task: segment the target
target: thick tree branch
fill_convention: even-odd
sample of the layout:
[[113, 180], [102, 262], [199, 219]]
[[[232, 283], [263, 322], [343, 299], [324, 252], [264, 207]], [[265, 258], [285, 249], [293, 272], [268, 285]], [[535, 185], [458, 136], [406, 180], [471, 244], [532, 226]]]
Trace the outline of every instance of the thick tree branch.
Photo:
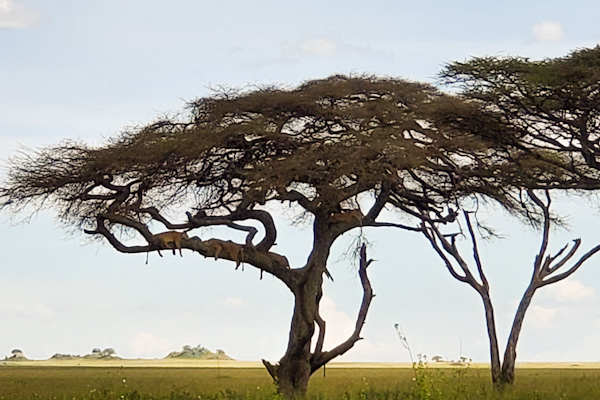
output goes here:
[[295, 190], [288, 190], [285, 194], [281, 194], [275, 199], [282, 201], [297, 202], [301, 207], [310, 212], [314, 214], [318, 210], [318, 206], [314, 202], [310, 200], [305, 196], [299, 192]]
[[[260, 210], [245, 210], [241, 211], [237, 211], [227, 216], [207, 216], [201, 213], [194, 216], [190, 213], [186, 212], [189, 222], [181, 227], [196, 228], [208, 226], [221, 225], [227, 226], [233, 229], [244, 231], [248, 233], [245, 243], [247, 247], [256, 247], [257, 251], [267, 251], [275, 244], [277, 236], [277, 231], [272, 217], [268, 212]], [[253, 219], [259, 221], [263, 226], [265, 230], [265, 236], [260, 243], [254, 246], [253, 239], [259, 231], [254, 227], [241, 225], [234, 222], [236, 220], [246, 220]]]
[[319, 331], [317, 340], [313, 354], [311, 358], [313, 359], [321, 355], [323, 347], [326, 331], [326, 323], [321, 316], [319, 310], [320, 305], [320, 301], [322, 297], [322, 289], [317, 296], [317, 305], [316, 303], [317, 308], [315, 317], [315, 321], [318, 327]]
[[388, 188], [384, 186], [379, 193], [376, 198], [375, 202], [371, 208], [365, 216], [366, 221], [372, 221], [374, 222], [384, 208], [388, 201], [390, 196], [391, 192]]
[[[120, 215], [106, 213], [97, 217], [97, 227], [93, 230], [86, 230], [85, 233], [92, 234], [99, 234], [105, 237], [116, 250], [123, 253], [139, 253], [165, 249], [144, 223], [139, 222]], [[272, 274], [280, 279], [290, 287], [293, 277], [287, 258], [276, 253], [261, 250], [257, 247], [232, 244], [242, 249], [239, 255], [230, 254], [225, 248], [217, 249], [211, 240], [203, 241], [199, 237], [181, 238], [181, 247], [197, 252], [206, 257], [214, 257], [218, 254], [218, 258], [230, 260], [238, 263], [242, 262], [247, 263], [262, 271]], [[148, 246], [127, 246], [117, 239], [106, 226], [105, 221], [109, 221], [112, 224], [120, 224], [136, 230], [149, 242]], [[242, 254], [244, 259], [237, 258]]]

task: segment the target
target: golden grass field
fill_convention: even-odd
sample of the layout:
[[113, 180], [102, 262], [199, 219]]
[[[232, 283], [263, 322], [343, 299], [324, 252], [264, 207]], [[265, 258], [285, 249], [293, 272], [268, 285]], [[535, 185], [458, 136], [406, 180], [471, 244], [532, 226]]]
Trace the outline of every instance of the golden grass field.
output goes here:
[[[30, 360], [20, 361], [0, 360], [0, 366], [59, 367], [126, 367], [193, 368], [264, 368], [261, 361], [215, 360], [181, 359], [175, 358], [153, 359], [114, 359], [102, 360], [81, 358], [77, 359], [53, 360]], [[525, 362], [517, 363], [517, 368], [522, 369], [600, 369], [600, 361], [598, 362]], [[393, 368], [402, 368], [411, 369], [411, 363], [367, 362], [334, 362], [327, 364], [327, 369], [363, 369], [376, 368], [380, 369]], [[433, 368], [455, 368], [456, 366], [445, 362], [435, 363], [430, 361], [429, 366]], [[475, 369], [489, 369], [489, 363], [471, 363], [468, 368]]]
[[[150, 360], [99, 360], [77, 359], [72, 360], [18, 361], [0, 361], [0, 400], [16, 399], [163, 399], [178, 400], [201, 399], [277, 399], [275, 388], [261, 362], [170, 359]], [[325, 377], [322, 370], [314, 374], [309, 385], [308, 399], [440, 399], [512, 399], [535, 400], [600, 399], [600, 363], [523, 363], [518, 365], [515, 387], [501, 393], [493, 392], [487, 364], [473, 364], [465, 368], [438, 363], [414, 370], [409, 364], [379, 363], [333, 363], [327, 366]]]

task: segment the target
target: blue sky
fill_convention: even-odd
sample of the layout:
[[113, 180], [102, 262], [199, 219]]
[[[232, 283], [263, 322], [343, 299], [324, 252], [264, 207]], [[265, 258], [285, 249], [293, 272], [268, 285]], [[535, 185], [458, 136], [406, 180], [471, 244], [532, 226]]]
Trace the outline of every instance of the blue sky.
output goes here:
[[[179, 112], [186, 102], [209, 93], [211, 87], [272, 83], [292, 85], [338, 73], [370, 73], [431, 82], [445, 63], [483, 55], [519, 55], [536, 59], [566, 55], [571, 49], [594, 46], [600, 42], [600, 3], [589, 1], [451, 1], [302, 1], [222, 1], [0, 0], [0, 164], [23, 146], [40, 147], [68, 138], [97, 143], [126, 127], [148, 122], [165, 112]], [[187, 344], [222, 349], [240, 360], [279, 359], [285, 350], [293, 299], [284, 286], [267, 275], [261, 282], [256, 270], [235, 271], [231, 262], [208, 260], [186, 251], [183, 258], [151, 254], [148, 266], [143, 255], [122, 255], [105, 245], [89, 244], [83, 234], [70, 235], [55, 220], [51, 210], [36, 214], [28, 225], [13, 225], [6, 214], [0, 215], [0, 322], [0, 358], [17, 347], [31, 358], [48, 358], [56, 352], [86, 354], [96, 347], [114, 347], [122, 357], [160, 357]], [[365, 233], [373, 244], [371, 275], [376, 296], [360, 343], [342, 359], [348, 361], [408, 361], [408, 357], [393, 329], [394, 322], [402, 325], [414, 353], [458, 358], [461, 344], [464, 355], [480, 362], [489, 360], [481, 302], [472, 289], [452, 279], [421, 236], [404, 232], [370, 230]], [[540, 290], [526, 320], [518, 350], [520, 361], [599, 361], [600, 345], [596, 338], [600, 328], [600, 258], [594, 258], [565, 283]], [[532, 261], [539, 244], [539, 234], [511, 219], [500, 210], [489, 209], [485, 218], [507, 237], [484, 245], [484, 257], [496, 306], [500, 341], [503, 345], [516, 305], [530, 275]], [[330, 267], [336, 280], [326, 284], [323, 306], [332, 345], [351, 331], [361, 294], [354, 261], [340, 257], [352, 239], [351, 233], [335, 245]], [[599, 242], [597, 207], [588, 202], [565, 198], [556, 203], [569, 218], [571, 231], [555, 231], [551, 248], [556, 251], [574, 237], [582, 237], [584, 250]], [[281, 217], [278, 251], [289, 256], [293, 266], [300, 266], [306, 258], [311, 240], [309, 228], [292, 227]]]

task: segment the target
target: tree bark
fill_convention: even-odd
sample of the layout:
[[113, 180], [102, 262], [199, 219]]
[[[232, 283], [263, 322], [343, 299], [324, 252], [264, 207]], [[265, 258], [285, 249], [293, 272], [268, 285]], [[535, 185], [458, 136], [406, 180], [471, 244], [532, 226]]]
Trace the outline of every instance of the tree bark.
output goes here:
[[501, 374], [501, 370], [500, 355], [496, 330], [494, 311], [492, 302], [488, 292], [480, 293], [483, 303], [485, 312], [487, 332], [490, 346], [490, 353], [491, 367], [492, 381], [494, 385], [497, 385], [500, 380]]
[[292, 317], [287, 350], [276, 366], [263, 361], [267, 369], [274, 380], [279, 393], [287, 399], [297, 399], [304, 398], [308, 385], [309, 379], [312, 373], [311, 362], [312, 355], [311, 348], [312, 339], [315, 333], [315, 323], [320, 319], [318, 311], [322, 293], [323, 275], [326, 271], [326, 264], [332, 240], [315, 241], [315, 246], [306, 266], [300, 269], [292, 270], [294, 276], [288, 284], [294, 296], [294, 309]]
[[275, 379], [279, 391], [285, 398], [292, 399], [303, 398], [307, 389], [309, 379], [312, 373], [311, 364], [311, 344], [315, 331], [315, 322], [317, 318], [320, 295], [320, 290], [322, 283], [322, 269], [309, 266], [305, 272], [306, 276], [294, 291], [295, 303], [290, 332], [288, 346], [285, 354], [279, 362]]
[[[289, 285], [295, 295], [295, 303], [287, 351], [277, 365], [273, 365], [263, 360], [265, 366], [277, 385], [278, 392], [287, 399], [303, 399], [306, 393], [310, 376], [329, 361], [345, 353], [353, 347], [355, 343], [361, 339], [360, 334], [373, 297], [372, 287], [367, 275], [367, 268], [373, 260], [366, 260], [366, 247], [363, 243], [360, 253], [359, 275], [363, 289], [363, 300], [357, 316], [355, 330], [345, 341], [329, 351], [322, 351], [326, 324], [319, 314], [319, 306], [322, 295], [323, 276], [326, 272], [325, 263], [330, 247], [321, 248], [319, 253], [305, 268], [298, 270], [298, 274]], [[311, 345], [317, 325], [319, 329], [319, 333], [314, 351], [311, 354]]]
[[498, 383], [502, 386], [514, 383], [516, 358], [517, 356], [516, 348], [524, 320], [526, 312], [530, 305], [534, 294], [537, 288], [532, 284], [526, 290], [520, 302], [516, 312], [505, 351], [502, 366], [502, 372]]

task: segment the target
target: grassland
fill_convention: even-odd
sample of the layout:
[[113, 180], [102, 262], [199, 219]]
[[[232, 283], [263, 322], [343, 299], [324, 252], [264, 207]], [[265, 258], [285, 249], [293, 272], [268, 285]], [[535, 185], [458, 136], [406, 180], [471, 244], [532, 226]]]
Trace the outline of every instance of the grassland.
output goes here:
[[[277, 398], [271, 379], [259, 363], [224, 361], [164, 360], [114, 360], [110, 361], [78, 360], [79, 364], [66, 361], [54, 361], [0, 362], [0, 399], [165, 399], [178, 400], [201, 399], [272, 399]], [[485, 365], [474, 365], [467, 368], [458, 368], [449, 366], [421, 368], [414, 370], [405, 364], [331, 364], [323, 377], [323, 371], [318, 371], [311, 380], [308, 399], [452, 399], [535, 400], [600, 399], [600, 369], [598, 364], [545, 364], [523, 365], [517, 369], [517, 380], [515, 387], [502, 393], [492, 391], [489, 374]]]

